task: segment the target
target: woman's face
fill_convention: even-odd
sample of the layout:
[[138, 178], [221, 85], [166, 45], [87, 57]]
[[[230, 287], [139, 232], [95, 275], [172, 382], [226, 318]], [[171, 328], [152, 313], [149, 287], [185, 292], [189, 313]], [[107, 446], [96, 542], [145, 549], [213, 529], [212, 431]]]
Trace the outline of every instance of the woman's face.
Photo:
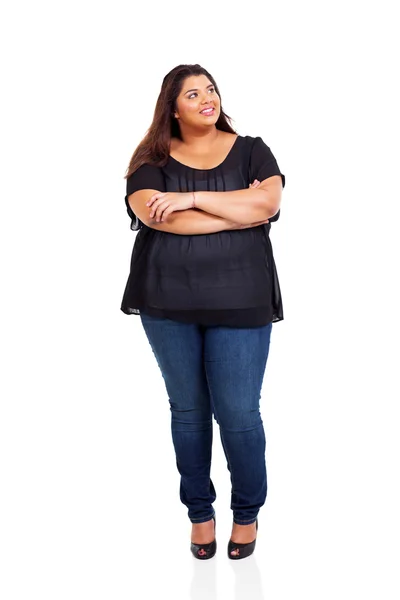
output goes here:
[[182, 86], [181, 91], [176, 101], [176, 110], [174, 114], [181, 126], [198, 127], [215, 125], [220, 115], [220, 99], [211, 81], [204, 75], [190, 76], [185, 79]]

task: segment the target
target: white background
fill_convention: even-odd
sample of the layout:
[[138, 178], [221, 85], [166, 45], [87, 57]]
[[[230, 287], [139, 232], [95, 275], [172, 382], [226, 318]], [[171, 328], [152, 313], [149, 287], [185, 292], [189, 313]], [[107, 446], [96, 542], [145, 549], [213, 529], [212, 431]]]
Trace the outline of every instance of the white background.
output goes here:
[[[14, 2], [1, 15], [2, 76], [1, 307], [1, 583], [1, 600], [30, 599], [123, 600], [172, 597], [177, 600], [252, 599], [399, 599], [399, 405], [398, 178], [399, 153], [398, 24], [394, 17], [395, 2], [273, 2], [220, 3], [80, 2]], [[170, 433], [170, 414], [165, 387], [138, 318], [119, 311], [135, 236], [125, 209], [125, 173], [132, 153], [149, 126], [164, 74], [180, 63], [199, 63], [212, 73], [221, 89], [223, 106], [240, 135], [260, 135], [271, 148], [286, 179], [279, 221], [272, 225], [271, 237], [283, 298], [285, 320], [274, 325], [261, 405], [267, 438], [268, 499], [261, 511], [256, 552], [249, 560], [234, 562], [227, 558], [226, 547], [231, 530], [230, 484], [216, 422], [212, 478], [216, 487], [218, 556], [209, 562], [195, 561], [189, 551], [190, 524], [179, 498], [179, 481]]]

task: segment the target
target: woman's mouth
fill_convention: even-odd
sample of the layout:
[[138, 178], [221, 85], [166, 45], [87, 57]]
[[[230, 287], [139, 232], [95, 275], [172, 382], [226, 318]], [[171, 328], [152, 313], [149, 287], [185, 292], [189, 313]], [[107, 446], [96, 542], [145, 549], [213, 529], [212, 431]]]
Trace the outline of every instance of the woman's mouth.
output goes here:
[[209, 107], [204, 109], [199, 113], [205, 116], [210, 116], [214, 115], [215, 111], [216, 110], [212, 107]]

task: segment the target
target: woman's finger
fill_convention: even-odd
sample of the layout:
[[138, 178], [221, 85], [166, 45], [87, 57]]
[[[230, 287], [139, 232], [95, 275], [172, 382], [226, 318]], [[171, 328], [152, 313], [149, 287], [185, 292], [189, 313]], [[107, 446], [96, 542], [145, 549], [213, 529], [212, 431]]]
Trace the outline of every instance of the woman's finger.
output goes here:
[[163, 219], [163, 214], [164, 210], [170, 206], [170, 202], [168, 200], [163, 202], [158, 206], [155, 216], [156, 221], [159, 222]]
[[257, 188], [260, 184], [260, 180], [259, 182], [256, 178], [249, 186], [251, 188]]
[[158, 208], [163, 201], [162, 199], [158, 199], [154, 201], [152, 205], [149, 209], [149, 214], [150, 218], [153, 218]]
[[146, 206], [151, 206], [156, 200], [161, 198], [167, 194], [164, 192], [158, 192], [154, 194], [153, 194], [149, 200], [146, 204]]
[[149, 210], [149, 218], [157, 220], [160, 214], [165, 207], [168, 206], [168, 200], [158, 200]]

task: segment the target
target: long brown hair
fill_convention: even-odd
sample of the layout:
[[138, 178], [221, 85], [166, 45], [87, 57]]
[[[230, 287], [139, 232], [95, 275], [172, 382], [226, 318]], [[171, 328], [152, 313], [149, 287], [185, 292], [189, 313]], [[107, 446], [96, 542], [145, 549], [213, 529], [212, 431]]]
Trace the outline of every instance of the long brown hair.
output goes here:
[[[188, 77], [194, 75], [205, 75], [212, 83], [221, 100], [221, 95], [214, 79], [205, 69], [198, 64], [191, 65], [183, 64], [172, 69], [163, 79], [161, 90], [156, 103], [153, 120], [145, 136], [134, 151], [127, 170], [126, 179], [142, 165], [146, 163], [158, 166], [164, 166], [167, 162], [169, 155], [171, 138], [176, 137], [182, 140], [178, 123], [174, 116], [176, 109], [176, 100], [181, 91], [184, 80]], [[222, 109], [222, 100], [219, 118], [215, 125], [219, 130], [236, 134], [230, 123], [231, 119]]]

